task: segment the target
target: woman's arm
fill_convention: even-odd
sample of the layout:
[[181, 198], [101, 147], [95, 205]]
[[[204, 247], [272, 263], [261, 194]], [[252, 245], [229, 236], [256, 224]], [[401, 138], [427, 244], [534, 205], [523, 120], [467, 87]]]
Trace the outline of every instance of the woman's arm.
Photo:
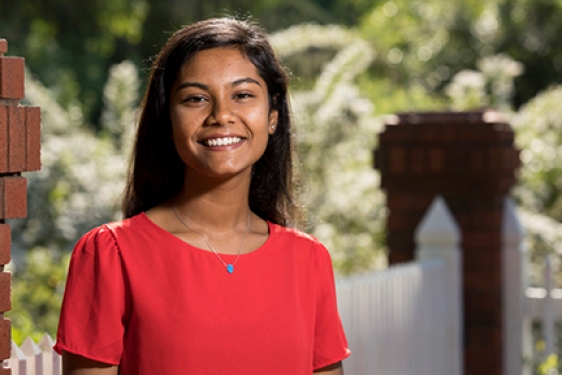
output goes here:
[[63, 375], [118, 375], [118, 366], [92, 360], [78, 355], [63, 351], [62, 357], [63, 361]]
[[344, 375], [342, 363], [341, 361], [334, 364], [327, 366], [316, 371], [314, 371], [314, 374], [333, 375]]

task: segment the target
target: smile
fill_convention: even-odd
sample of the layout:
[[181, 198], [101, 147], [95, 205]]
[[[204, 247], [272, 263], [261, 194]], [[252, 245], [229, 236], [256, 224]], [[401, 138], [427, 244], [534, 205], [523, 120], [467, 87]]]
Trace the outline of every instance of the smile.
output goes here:
[[224, 138], [215, 138], [204, 140], [202, 143], [206, 146], [214, 147], [219, 146], [226, 146], [234, 144], [239, 143], [243, 140], [239, 137], [226, 137]]

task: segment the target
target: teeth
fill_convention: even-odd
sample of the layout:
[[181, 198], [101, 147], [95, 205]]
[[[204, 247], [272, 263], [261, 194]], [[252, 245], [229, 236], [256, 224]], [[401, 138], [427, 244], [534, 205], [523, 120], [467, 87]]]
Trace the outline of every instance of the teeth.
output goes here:
[[225, 138], [218, 138], [210, 139], [205, 142], [207, 146], [225, 146], [240, 142], [242, 138], [236, 137], [227, 137]]

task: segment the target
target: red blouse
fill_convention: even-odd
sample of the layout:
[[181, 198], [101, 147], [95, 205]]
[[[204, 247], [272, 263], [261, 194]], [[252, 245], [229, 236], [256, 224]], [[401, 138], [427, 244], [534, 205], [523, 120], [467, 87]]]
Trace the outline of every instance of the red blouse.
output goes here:
[[[298, 231], [269, 223], [269, 238], [260, 248], [239, 258], [234, 272], [229, 274], [214, 253], [194, 247], [159, 227], [143, 213], [130, 219], [95, 228], [81, 238], [72, 254], [55, 349], [59, 354], [63, 350], [95, 360], [120, 366], [120, 375], [169, 374], [228, 375], [309, 375], [315, 370], [340, 361], [348, 356], [349, 352], [337, 309], [332, 266], [329, 254], [319, 241]], [[220, 255], [227, 262], [234, 262], [235, 255]]]

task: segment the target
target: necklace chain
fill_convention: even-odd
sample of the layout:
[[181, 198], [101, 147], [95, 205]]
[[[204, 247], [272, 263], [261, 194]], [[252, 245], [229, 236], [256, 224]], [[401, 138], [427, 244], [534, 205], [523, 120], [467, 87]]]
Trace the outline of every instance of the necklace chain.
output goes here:
[[210, 243], [206, 237], [200, 232], [190, 227], [183, 219], [179, 214], [174, 206], [172, 206], [172, 210], [178, 219], [187, 229], [200, 235], [219, 260], [224, 266], [229, 274], [232, 274], [234, 271], [234, 267], [239, 259], [241, 254], [242, 249], [245, 242], [246, 237], [248, 233], [250, 225], [250, 217], [251, 219], [250, 210], [248, 213], [246, 228], [241, 244], [234, 262], [227, 264], [222, 258], [219, 254]]

